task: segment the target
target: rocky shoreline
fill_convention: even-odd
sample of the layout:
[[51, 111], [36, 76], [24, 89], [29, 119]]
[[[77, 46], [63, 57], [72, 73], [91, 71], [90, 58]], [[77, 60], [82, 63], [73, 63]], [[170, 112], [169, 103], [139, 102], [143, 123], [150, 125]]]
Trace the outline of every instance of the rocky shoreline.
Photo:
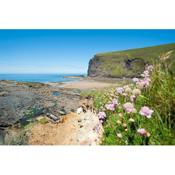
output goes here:
[[6, 129], [15, 125], [24, 124], [32, 120], [35, 120], [35, 117], [42, 114], [47, 116], [53, 119], [55, 116], [55, 120], [60, 120], [62, 116], [68, 113], [75, 111], [78, 107], [80, 97], [78, 93], [73, 91], [63, 90], [65, 89], [55, 86], [51, 86], [47, 84], [39, 83], [24, 83], [12, 81], [0, 81], [0, 133], [1, 141]]
[[[98, 89], [107, 87], [116, 86], [116, 82], [124, 81], [123, 80], [109, 79], [96, 79], [85, 77], [76, 81], [65, 83], [37, 83], [25, 82], [7, 81], [1, 80], [0, 83], [0, 144], [10, 144], [13, 137], [18, 137], [19, 133], [23, 132], [23, 128], [31, 123], [37, 123], [38, 121], [42, 123], [46, 123], [48, 122], [56, 125], [52, 125], [54, 129], [57, 125], [66, 116], [73, 112], [75, 116], [77, 109], [81, 106], [80, 104], [82, 99], [81, 92], [88, 90]], [[23, 138], [19, 138], [21, 139], [19, 144], [24, 144]]]

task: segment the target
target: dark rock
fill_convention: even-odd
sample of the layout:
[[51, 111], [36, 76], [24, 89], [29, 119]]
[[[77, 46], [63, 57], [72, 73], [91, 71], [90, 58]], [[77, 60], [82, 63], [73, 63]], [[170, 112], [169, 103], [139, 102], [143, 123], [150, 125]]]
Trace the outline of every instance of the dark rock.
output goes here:
[[99, 76], [99, 77], [103, 76], [103, 71], [100, 66], [101, 66], [101, 62], [99, 57], [95, 55], [89, 62], [88, 71], [88, 76], [92, 77], [96, 77]]
[[44, 86], [44, 84], [36, 84], [35, 86], [35, 83], [30, 84], [30, 87], [24, 83], [16, 83], [8, 81], [0, 81], [0, 92], [4, 92], [4, 88], [8, 93], [9, 94], [6, 96], [0, 96], [0, 127], [6, 127], [11, 126], [19, 122], [24, 124], [27, 122], [33, 121], [38, 115], [49, 113], [54, 115], [54, 116], [58, 116], [67, 114], [67, 113], [71, 112], [72, 109], [75, 110], [78, 108], [78, 102], [80, 97], [76, 95], [70, 94], [65, 93], [67, 92], [60, 93], [60, 96], [55, 98], [52, 93], [54, 91], [60, 91], [60, 89], [58, 88], [48, 86], [48, 85]]

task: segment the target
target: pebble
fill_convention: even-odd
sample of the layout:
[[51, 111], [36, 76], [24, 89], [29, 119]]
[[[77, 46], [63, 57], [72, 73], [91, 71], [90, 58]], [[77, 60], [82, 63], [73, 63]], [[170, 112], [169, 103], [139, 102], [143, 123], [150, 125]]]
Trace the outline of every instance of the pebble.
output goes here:
[[82, 122], [82, 120], [80, 119], [78, 119], [78, 122]]
[[79, 114], [83, 112], [83, 108], [81, 107], [80, 106], [77, 110], [77, 114]]

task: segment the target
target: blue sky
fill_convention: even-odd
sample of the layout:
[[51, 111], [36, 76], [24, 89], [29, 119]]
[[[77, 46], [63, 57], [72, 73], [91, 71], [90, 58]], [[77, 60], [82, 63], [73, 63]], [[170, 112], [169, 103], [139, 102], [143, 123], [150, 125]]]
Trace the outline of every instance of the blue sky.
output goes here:
[[129, 49], [133, 48], [137, 48], [156, 45], [170, 43], [175, 43], [175, 30], [0, 30], [0, 73], [86, 73], [87, 71], [89, 61], [96, 53]]

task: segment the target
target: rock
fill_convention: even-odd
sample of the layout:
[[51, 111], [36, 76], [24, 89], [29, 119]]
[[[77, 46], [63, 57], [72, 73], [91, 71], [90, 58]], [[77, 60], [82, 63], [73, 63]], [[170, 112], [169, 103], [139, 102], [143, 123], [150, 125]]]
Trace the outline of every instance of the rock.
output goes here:
[[4, 96], [3, 97], [8, 95], [8, 92], [7, 92], [3, 91], [5, 92], [0, 92], [0, 96]]
[[82, 120], [80, 119], [78, 119], [78, 122], [82, 122]]
[[57, 121], [59, 118], [56, 116], [52, 114], [48, 113], [47, 112], [46, 116], [51, 119], [55, 121]]
[[83, 108], [81, 107], [80, 106], [77, 110], [77, 114], [81, 114], [83, 112]]
[[66, 109], [62, 109], [58, 112], [62, 115], [66, 115], [67, 114], [65, 110]]
[[[28, 121], [28, 118], [34, 118], [40, 115], [48, 113], [53, 114], [54, 116], [64, 115], [68, 113], [72, 110], [76, 110], [78, 107], [79, 96], [71, 94], [67, 94], [66, 91], [62, 93], [62, 92], [60, 94], [60, 96], [55, 98], [51, 92], [56, 91], [60, 91], [62, 90], [55, 87], [54, 87], [42, 84], [34, 83], [16, 83], [9, 81], [0, 81], [0, 94], [1, 92], [0, 101], [0, 127], [7, 127], [17, 123], [17, 122], [22, 121]], [[3, 92], [8, 92], [8, 95], [7, 93]], [[54, 118], [56, 120], [55, 116]], [[63, 108], [64, 105], [64, 110]]]

